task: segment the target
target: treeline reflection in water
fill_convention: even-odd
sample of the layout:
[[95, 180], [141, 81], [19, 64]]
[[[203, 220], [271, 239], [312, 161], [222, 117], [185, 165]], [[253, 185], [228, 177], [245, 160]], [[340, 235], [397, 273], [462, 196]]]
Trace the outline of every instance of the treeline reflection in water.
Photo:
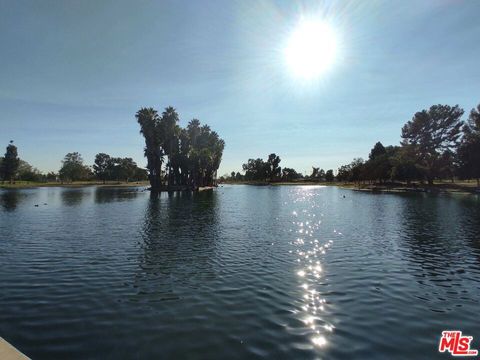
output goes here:
[[[166, 194], [151, 194], [145, 212], [142, 230], [141, 254], [139, 258], [139, 268], [135, 275], [133, 287], [138, 288], [144, 302], [178, 299], [215, 278], [215, 273], [212, 263], [215, 259], [214, 252], [218, 233], [216, 229], [216, 204], [217, 194], [211, 191], [193, 195], [191, 192], [181, 192]], [[192, 196], [196, 196], [196, 201], [192, 201]]]

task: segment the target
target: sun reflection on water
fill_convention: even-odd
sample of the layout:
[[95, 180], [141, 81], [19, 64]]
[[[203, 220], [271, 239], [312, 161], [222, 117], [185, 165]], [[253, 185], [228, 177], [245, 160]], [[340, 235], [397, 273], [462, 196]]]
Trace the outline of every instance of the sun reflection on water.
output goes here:
[[303, 293], [301, 309], [298, 313], [308, 332], [311, 342], [315, 347], [322, 348], [328, 345], [328, 336], [335, 330], [333, 325], [326, 320], [326, 311], [328, 307], [327, 299], [323, 297], [320, 289], [322, 284], [324, 255], [333, 244], [333, 240], [324, 238], [333, 238], [343, 235], [335, 229], [328, 234], [326, 229], [321, 228], [323, 214], [319, 213], [318, 200], [315, 196], [321, 195], [316, 191], [306, 191], [302, 189], [296, 193], [293, 202], [299, 207], [292, 214], [292, 231], [295, 235], [295, 239], [291, 243], [293, 250], [289, 252], [295, 255], [298, 266], [296, 270], [297, 275], [301, 281], [300, 287]]

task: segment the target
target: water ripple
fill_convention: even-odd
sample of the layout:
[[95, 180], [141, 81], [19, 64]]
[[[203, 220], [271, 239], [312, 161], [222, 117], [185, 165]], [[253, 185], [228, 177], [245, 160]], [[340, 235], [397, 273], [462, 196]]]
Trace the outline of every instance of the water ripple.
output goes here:
[[156, 198], [138, 189], [81, 188], [77, 189], [47, 188], [0, 192], [0, 334], [33, 359], [68, 358], [198, 358], [221, 359], [279, 358], [326, 359], [364, 358], [373, 359], [433, 358], [437, 356], [438, 339], [443, 328], [459, 328], [469, 335], [478, 333], [477, 315], [480, 301], [480, 201], [474, 197], [415, 195], [376, 195], [353, 192], [332, 187], [281, 187], [225, 186], [210, 192], [195, 194], [164, 194]]

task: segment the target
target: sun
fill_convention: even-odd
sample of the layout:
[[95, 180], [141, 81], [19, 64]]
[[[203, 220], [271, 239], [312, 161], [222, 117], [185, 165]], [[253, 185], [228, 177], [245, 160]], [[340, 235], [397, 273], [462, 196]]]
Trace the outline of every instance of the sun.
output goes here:
[[295, 76], [307, 80], [314, 79], [321, 75], [331, 67], [335, 61], [337, 53], [337, 42], [335, 34], [331, 26], [325, 22], [312, 20], [302, 20], [294, 30], [288, 39], [285, 49], [285, 59], [288, 66]]

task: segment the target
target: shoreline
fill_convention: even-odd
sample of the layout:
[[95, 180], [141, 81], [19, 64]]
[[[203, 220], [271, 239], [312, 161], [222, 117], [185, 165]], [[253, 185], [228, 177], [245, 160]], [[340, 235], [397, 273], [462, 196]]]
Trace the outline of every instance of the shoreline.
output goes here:
[[91, 181], [93, 182], [86, 181], [82, 182], [65, 183], [55, 182], [38, 183], [36, 182], [22, 182], [18, 181], [18, 182], [11, 184], [7, 183], [3, 184], [0, 183], [0, 189], [27, 189], [31, 188], [52, 187], [63, 187], [68, 188], [87, 187], [91, 186], [104, 187], [133, 187], [148, 186], [150, 185], [148, 181], [144, 182], [113, 182], [107, 183]]
[[454, 183], [438, 182], [433, 184], [432, 186], [419, 184], [413, 184], [409, 185], [405, 184], [361, 184], [349, 183], [327, 182], [312, 182], [300, 181], [298, 182], [275, 182], [271, 183], [265, 182], [232, 182], [219, 184], [236, 185], [265, 186], [336, 186], [343, 189], [347, 189], [355, 191], [375, 193], [432, 193], [430, 194], [448, 193], [480, 195], [480, 188], [476, 188], [476, 183], [468, 183], [464, 182], [460, 183]]
[[[362, 184], [330, 182], [312, 182], [308, 181], [288, 182], [265, 182], [243, 181], [241, 182], [229, 182], [221, 183], [217, 186], [228, 185], [270, 186], [336, 186], [340, 188], [363, 192], [378, 193], [430, 193], [434, 194], [441, 193], [450, 193], [480, 195], [480, 188], [476, 188], [476, 183], [472, 182], [470, 183], [466, 182], [456, 183], [438, 182], [430, 186], [423, 184]], [[67, 183], [49, 182], [45, 183], [27, 182], [17, 182], [13, 184], [0, 184], [0, 189], [10, 190], [21, 189], [30, 189], [48, 187], [79, 188], [92, 186], [110, 188], [143, 187], [148, 188], [150, 185], [148, 181], [142, 182], [114, 182], [106, 183], [94, 181], [78, 181], [80, 182]], [[205, 191], [214, 189], [215, 185], [214, 186], [200, 187], [196, 191]], [[159, 192], [184, 191], [184, 189], [170, 189], [165, 188]]]
[[459, 194], [476, 195], [480, 195], [480, 189], [465, 187], [457, 187], [453, 186], [451, 187], [439, 186], [435, 186], [415, 187], [404, 187], [400, 186], [386, 187], [373, 186], [348, 188], [354, 191], [362, 192], [377, 193], [417, 193], [440, 194]]
[[[0, 189], [8, 190], [25, 189], [45, 188], [46, 187], [52, 188], [56, 187], [69, 188], [98, 187], [107, 188], [117, 188], [140, 187], [145, 187], [145, 190], [151, 191], [149, 181], [143, 182], [114, 182], [110, 183], [96, 182], [90, 182], [59, 183], [43, 183], [23, 182], [19, 182], [12, 184], [0, 184]], [[200, 192], [212, 190], [217, 186], [202, 186], [194, 190], [179, 186], [172, 188], [168, 188], [167, 186], [160, 189], [158, 192], [195, 191]]]

